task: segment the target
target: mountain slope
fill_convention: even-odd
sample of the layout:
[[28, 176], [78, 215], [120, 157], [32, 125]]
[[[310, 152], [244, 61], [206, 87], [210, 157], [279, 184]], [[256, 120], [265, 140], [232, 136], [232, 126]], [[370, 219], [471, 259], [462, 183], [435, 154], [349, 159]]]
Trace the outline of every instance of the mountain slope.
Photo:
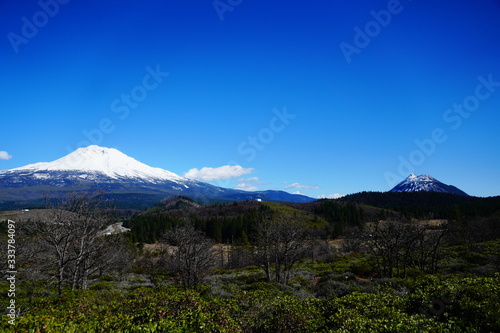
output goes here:
[[187, 218], [195, 224], [196, 228], [202, 230], [211, 238], [219, 242], [229, 243], [248, 242], [247, 236], [251, 238], [255, 235], [256, 226], [261, 223], [263, 218], [270, 217], [277, 218], [281, 217], [285, 219], [291, 217], [303, 222], [308, 227], [316, 231], [328, 227], [329, 223], [324, 219], [311, 212], [293, 207], [286, 203], [259, 202], [254, 200], [212, 205], [198, 205], [194, 202], [186, 202], [185, 198], [172, 198], [157, 205], [125, 222], [125, 226], [132, 229], [132, 238], [140, 242], [152, 243], [161, 238], [169, 228], [182, 224]]
[[467, 196], [467, 194], [461, 190], [456, 187], [451, 185], [447, 185], [428, 175], [423, 175], [417, 176], [412, 173], [405, 180], [401, 182], [388, 192], [433, 192], [448, 193]]
[[219, 187], [199, 181], [185, 178], [164, 169], [151, 167], [128, 156], [115, 149], [93, 146], [79, 148], [74, 152], [52, 162], [37, 163], [5, 171], [0, 171], [0, 209], [4, 208], [12, 209], [31, 205], [40, 206], [45, 196], [52, 197], [62, 196], [66, 193], [84, 191], [90, 192], [103, 191], [120, 206], [127, 207], [146, 208], [166, 197], [178, 195], [185, 195], [203, 203], [226, 202], [241, 200], [287, 201], [304, 202], [315, 200], [306, 196], [294, 195], [280, 191], [250, 192]]

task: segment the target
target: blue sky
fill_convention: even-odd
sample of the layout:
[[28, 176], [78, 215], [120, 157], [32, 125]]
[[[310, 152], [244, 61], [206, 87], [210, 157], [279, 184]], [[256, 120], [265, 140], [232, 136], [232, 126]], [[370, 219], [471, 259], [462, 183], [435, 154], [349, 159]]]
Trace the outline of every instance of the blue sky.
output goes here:
[[430, 175], [476, 196], [500, 195], [500, 19], [500, 1], [489, 0], [467, 1], [394, 0], [386, 1], [293, 1], [230, 0], [140, 1], [49, 0], [27, 1], [0, 1], [0, 110], [3, 133], [0, 143], [0, 169], [4, 170], [36, 162], [52, 161], [87, 143], [116, 148], [146, 164], [203, 179], [220, 186], [248, 189], [279, 189], [313, 196], [347, 194], [366, 190], [387, 191], [411, 172]]

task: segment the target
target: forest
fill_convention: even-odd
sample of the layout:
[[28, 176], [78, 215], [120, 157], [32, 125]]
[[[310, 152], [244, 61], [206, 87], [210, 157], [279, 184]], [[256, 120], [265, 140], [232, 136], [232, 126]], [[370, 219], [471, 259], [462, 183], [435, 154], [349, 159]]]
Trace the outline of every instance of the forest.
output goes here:
[[[170, 197], [145, 210], [135, 211], [113, 208], [99, 195], [74, 195], [62, 200], [48, 200], [45, 208], [22, 212], [0, 212], [1, 257], [8, 259], [8, 244], [15, 245], [16, 280], [13, 296], [8, 261], [2, 260], [1, 302], [4, 306], [0, 330], [7, 332], [386, 332], [494, 332], [500, 330], [500, 209], [499, 198], [465, 198], [453, 195], [404, 193], [380, 193], [364, 192], [341, 199], [325, 199], [303, 204], [248, 201], [208, 205], [202, 205], [187, 197]], [[15, 302], [14, 315], [7, 306]]]

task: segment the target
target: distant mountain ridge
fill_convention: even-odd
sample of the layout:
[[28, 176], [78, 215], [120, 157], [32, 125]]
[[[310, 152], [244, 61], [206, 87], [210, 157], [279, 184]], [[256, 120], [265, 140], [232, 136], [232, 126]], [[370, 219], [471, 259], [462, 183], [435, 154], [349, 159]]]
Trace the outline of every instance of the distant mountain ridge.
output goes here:
[[92, 145], [88, 147], [79, 149], [55, 161], [36, 163], [5, 171], [0, 171], [0, 207], [22, 207], [28, 204], [35, 204], [43, 202], [43, 196], [60, 196], [68, 192], [91, 191], [104, 191], [110, 199], [129, 204], [143, 200], [140, 206], [156, 203], [167, 196], [183, 195], [205, 203], [218, 202], [227, 202], [241, 200], [250, 200], [306, 202], [316, 200], [307, 196], [292, 194], [282, 191], [268, 191], [250, 192], [219, 187], [206, 183], [182, 177], [164, 169], [151, 167], [132, 158], [115, 149]]
[[422, 175], [418, 176], [412, 173], [405, 180], [401, 182], [388, 192], [433, 192], [448, 193], [460, 195], [468, 196], [468, 194], [454, 186], [450, 185], [447, 185], [428, 175]]

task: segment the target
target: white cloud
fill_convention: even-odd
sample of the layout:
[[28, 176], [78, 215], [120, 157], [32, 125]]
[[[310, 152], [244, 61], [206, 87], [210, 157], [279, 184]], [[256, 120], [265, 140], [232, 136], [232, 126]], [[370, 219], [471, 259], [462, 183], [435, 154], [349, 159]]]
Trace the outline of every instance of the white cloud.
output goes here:
[[8, 152], [4, 151], [0, 151], [0, 159], [3, 160], [8, 160], [12, 158], [12, 157]]
[[[260, 179], [257, 177], [249, 177], [251, 178], [247, 178], [246, 181], [244, 178], [240, 179], [240, 181], [255, 182], [259, 182]], [[262, 183], [261, 181], [260, 183]]]
[[260, 185], [268, 185], [273, 184], [268, 182], [263, 181], [259, 180], [261, 179], [257, 177], [251, 177], [249, 178], [241, 178], [237, 181], [242, 182], [254, 183]]
[[284, 189], [293, 189], [291, 188], [300, 189], [317, 189], [321, 188], [319, 186], [305, 185], [297, 183], [293, 183], [284, 187], [286, 188]]
[[303, 195], [304, 194], [299, 191], [296, 191], [291, 194]]
[[240, 177], [243, 175], [251, 173], [253, 170], [253, 168], [244, 168], [239, 165], [232, 166], [227, 165], [215, 168], [205, 167], [201, 169], [193, 168], [184, 174], [184, 177], [192, 179], [196, 179], [204, 181], [223, 180], [235, 178]]
[[324, 199], [326, 198], [329, 199], [336, 199], [341, 198], [345, 196], [344, 194], [340, 194], [336, 193], [337, 194], [333, 194], [327, 195], [329, 196], [322, 194], [324, 195], [320, 195], [316, 198], [320, 199]]
[[254, 185], [250, 183], [240, 183], [233, 188], [235, 189], [247, 191], [257, 191], [260, 189]]
[[246, 179], [244, 178], [239, 179], [239, 184], [234, 187], [235, 189], [249, 191], [256, 191], [261, 190], [255, 185], [264, 185], [268, 184], [268, 183], [260, 181], [261, 180], [257, 177], [251, 177]]

